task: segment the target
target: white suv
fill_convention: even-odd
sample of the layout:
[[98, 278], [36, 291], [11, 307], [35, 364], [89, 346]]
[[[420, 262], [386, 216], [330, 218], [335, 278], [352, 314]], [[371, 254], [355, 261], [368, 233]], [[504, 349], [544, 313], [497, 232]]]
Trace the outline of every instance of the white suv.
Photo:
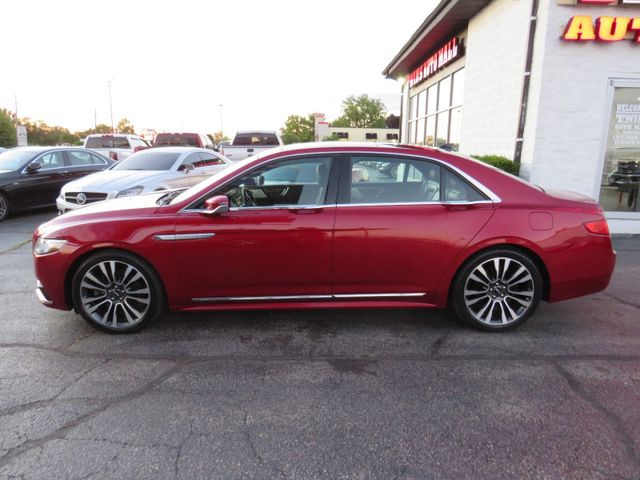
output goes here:
[[103, 154], [117, 161], [121, 160], [128, 157], [133, 153], [151, 147], [141, 136], [126, 134], [91, 134], [84, 140], [84, 147]]

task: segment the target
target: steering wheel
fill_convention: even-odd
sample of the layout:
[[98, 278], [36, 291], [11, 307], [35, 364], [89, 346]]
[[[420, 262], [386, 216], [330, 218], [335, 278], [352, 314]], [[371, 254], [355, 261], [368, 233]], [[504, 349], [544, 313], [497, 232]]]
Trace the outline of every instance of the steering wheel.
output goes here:
[[248, 188], [243, 184], [241, 185], [240, 186], [240, 192], [243, 204], [243, 206], [255, 206], [256, 204], [255, 200], [252, 194]]

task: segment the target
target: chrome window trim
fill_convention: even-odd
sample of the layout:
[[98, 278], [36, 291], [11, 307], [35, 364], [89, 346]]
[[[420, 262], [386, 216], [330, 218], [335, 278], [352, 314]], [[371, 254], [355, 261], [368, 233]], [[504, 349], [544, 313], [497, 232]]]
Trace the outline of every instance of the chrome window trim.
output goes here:
[[[255, 168], [261, 168], [282, 160], [299, 157], [329, 156], [335, 159], [337, 156], [353, 155], [358, 154], [362, 156], [368, 156], [391, 157], [399, 159], [408, 158], [434, 162], [443, 167], [448, 168], [456, 173], [483, 193], [489, 199], [483, 202], [490, 203], [501, 203], [502, 199], [491, 190], [475, 179], [460, 169], [442, 160], [425, 155], [412, 154], [408, 153], [378, 152], [351, 150], [341, 150], [343, 151], [324, 152], [296, 153], [280, 156], [276, 158], [270, 159], [254, 167]], [[196, 209], [190, 209], [189, 206], [199, 202], [213, 194], [211, 189], [209, 191], [201, 195], [195, 200], [189, 202], [187, 206], [184, 207], [177, 213], [199, 211]], [[212, 190], [214, 191], [224, 187], [238, 178], [246, 174], [245, 170]], [[454, 202], [423, 202], [427, 204], [450, 204]], [[399, 205], [397, 204], [383, 203], [374, 205]], [[321, 206], [332, 206], [336, 204], [326, 204]], [[352, 206], [357, 204], [338, 204], [336, 205], [350, 205]], [[466, 202], [469, 203], [477, 203], [475, 202]]]
[[293, 300], [321, 300], [338, 299], [361, 298], [395, 298], [422, 297], [427, 294], [423, 292], [421, 293], [384, 293], [362, 294], [344, 294], [322, 295], [303, 295], [281, 296], [257, 296], [223, 297], [202, 297], [192, 298], [192, 302], [203, 303], [236, 302], [255, 301], [270, 301]]
[[209, 233], [202, 233], [180, 234], [159, 234], [152, 237], [154, 240], [163, 241], [171, 241], [192, 240], [205, 239], [214, 237], [216, 234], [211, 232]]
[[490, 200], [483, 200], [481, 201], [444, 201], [422, 202], [409, 202], [387, 203], [359, 203], [337, 204], [337, 208], [356, 207], [375, 207], [408, 206], [438, 205], [442, 206], [453, 205], [470, 205], [481, 204], [492, 205], [495, 203]]

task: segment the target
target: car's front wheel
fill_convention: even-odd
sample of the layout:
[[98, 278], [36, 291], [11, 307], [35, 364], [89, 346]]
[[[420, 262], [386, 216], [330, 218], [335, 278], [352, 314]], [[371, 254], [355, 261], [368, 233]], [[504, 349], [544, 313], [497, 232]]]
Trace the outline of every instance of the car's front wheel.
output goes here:
[[163, 288], [155, 271], [145, 262], [137, 257], [126, 252], [116, 251], [104, 251], [91, 256], [82, 263], [73, 276], [72, 285], [72, 298], [74, 307], [87, 322], [98, 329], [112, 333], [128, 333], [139, 330], [157, 318], [163, 310], [164, 303]]
[[8, 200], [4, 194], [0, 193], [0, 222], [4, 221], [8, 216], [10, 211], [10, 208]]
[[496, 332], [508, 330], [523, 324], [533, 313], [537, 307], [542, 295], [543, 282], [540, 270], [530, 257], [516, 250], [506, 249], [495, 249], [480, 254], [464, 265], [454, 280], [452, 304], [457, 315], [474, 327], [487, 331]]

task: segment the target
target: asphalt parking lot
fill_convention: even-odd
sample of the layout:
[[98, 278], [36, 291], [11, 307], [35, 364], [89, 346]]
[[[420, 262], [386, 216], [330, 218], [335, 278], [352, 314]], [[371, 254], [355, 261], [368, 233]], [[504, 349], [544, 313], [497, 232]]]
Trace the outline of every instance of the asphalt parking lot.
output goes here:
[[640, 237], [617, 238], [618, 264], [609, 290], [583, 299], [541, 306], [536, 316], [520, 329], [506, 334], [488, 334], [471, 330], [438, 311], [364, 310], [167, 314], [147, 330], [134, 335], [116, 336], [96, 332], [73, 313], [46, 309], [36, 301], [29, 238], [35, 226], [56, 213], [49, 211], [13, 217], [0, 226], [0, 478], [123, 479], [277, 478], [288, 479], [467, 479], [639, 479], [640, 471]]

